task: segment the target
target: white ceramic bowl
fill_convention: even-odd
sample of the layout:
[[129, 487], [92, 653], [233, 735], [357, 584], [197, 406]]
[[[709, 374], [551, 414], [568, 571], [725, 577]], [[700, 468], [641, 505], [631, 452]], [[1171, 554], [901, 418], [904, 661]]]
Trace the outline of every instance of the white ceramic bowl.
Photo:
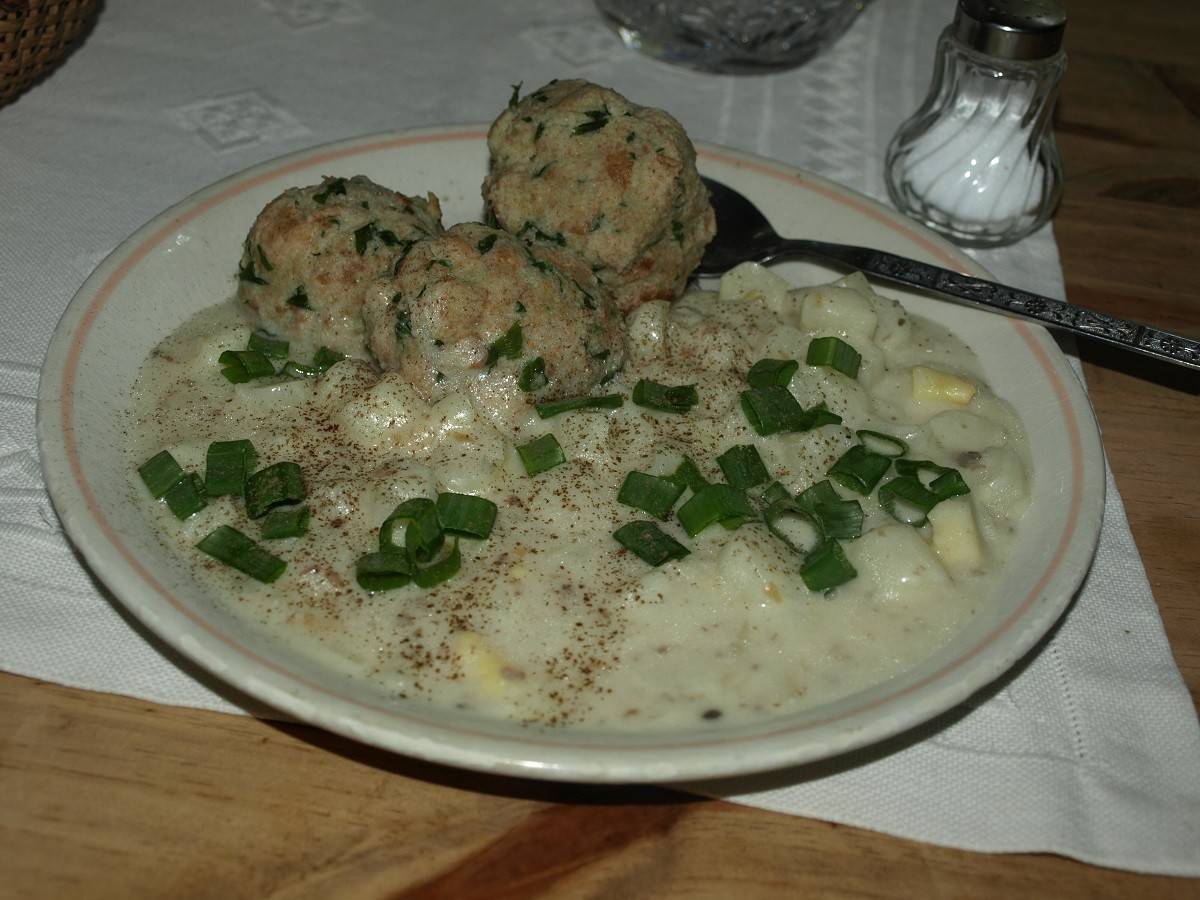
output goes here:
[[[65, 528], [94, 571], [135, 615], [164, 640], [220, 678], [299, 719], [393, 751], [462, 767], [538, 778], [603, 782], [667, 782], [748, 773], [828, 757], [896, 734], [954, 706], [1013, 666], [1059, 618], [1088, 568], [1098, 537], [1105, 489], [1099, 436], [1085, 394], [1055, 344], [1040, 327], [885, 287], [913, 311], [946, 324], [975, 348], [990, 384], [1019, 411], [1029, 434], [1035, 466], [1032, 504], [1005, 570], [1004, 589], [947, 646], [906, 674], [841, 700], [757, 724], [649, 734], [530, 728], [415, 702], [396, 701], [288, 650], [228, 612], [159, 543], [141, 497], [134, 495], [122, 450], [126, 406], [140, 363], [160, 340], [196, 311], [230, 297], [242, 239], [261, 207], [286, 187], [317, 182], [325, 174], [363, 174], [409, 194], [433, 190], [441, 198], [447, 224], [480, 217], [479, 187], [487, 165], [483, 126], [460, 126], [365, 137], [307, 150], [250, 169], [196, 193], [144, 225], [105, 260], [81, 288], [58, 325], [44, 365], [39, 398], [38, 436], [47, 483]], [[886, 208], [837, 185], [778, 163], [719, 147], [699, 145], [700, 169], [755, 199], [781, 233], [872, 246], [987, 277], [987, 273], [947, 243]], [[794, 284], [827, 280], [834, 272], [801, 263], [777, 267]]]

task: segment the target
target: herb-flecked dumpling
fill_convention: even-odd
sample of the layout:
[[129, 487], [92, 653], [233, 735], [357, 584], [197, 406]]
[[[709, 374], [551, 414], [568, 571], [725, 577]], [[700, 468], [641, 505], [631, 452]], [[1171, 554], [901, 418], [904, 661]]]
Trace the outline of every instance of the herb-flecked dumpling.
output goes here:
[[469, 390], [482, 378], [513, 378], [530, 399], [555, 399], [588, 394], [624, 364], [627, 349], [624, 322], [609, 293], [580, 258], [555, 248], [526, 242], [501, 230], [477, 223], [462, 223], [439, 236], [414, 244], [390, 276], [380, 281], [363, 308], [370, 350], [383, 369], [400, 371], [426, 400], [434, 401], [450, 393]]
[[262, 328], [297, 345], [300, 356], [322, 346], [357, 357], [367, 356], [361, 310], [365, 293], [378, 277], [388, 272], [398, 256], [418, 239], [442, 233], [440, 206], [432, 193], [427, 200], [408, 196], [377, 184], [362, 175], [349, 178], [326, 178], [318, 185], [286, 190], [263, 209], [247, 235], [239, 265], [237, 296]]
[[716, 230], [708, 193], [697, 173], [694, 148], [679, 122], [663, 110], [636, 105], [615, 91], [581, 80], [554, 81], [513, 103], [495, 120], [489, 132], [490, 169], [483, 186], [483, 196], [498, 223], [510, 232], [579, 253], [612, 293], [623, 313], [648, 300], [677, 298]]

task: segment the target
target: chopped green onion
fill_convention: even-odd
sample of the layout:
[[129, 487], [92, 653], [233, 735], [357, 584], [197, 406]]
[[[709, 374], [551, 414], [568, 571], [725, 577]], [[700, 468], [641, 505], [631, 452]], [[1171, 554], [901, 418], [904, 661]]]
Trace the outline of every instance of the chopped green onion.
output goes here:
[[892, 458], [903, 457], [909, 450], [907, 443], [900, 439], [885, 433], [863, 429], [855, 432], [861, 443], [869, 450], [874, 453]]
[[314, 378], [320, 376], [323, 372], [315, 366], [306, 365], [290, 360], [285, 363], [280, 373], [293, 379]]
[[276, 374], [274, 367], [269, 358], [262, 352], [251, 350], [226, 350], [219, 355], [218, 361], [222, 368], [222, 374], [229, 381], [236, 384], [245, 383], [251, 380]]
[[798, 500], [800, 506], [817, 520], [826, 536], [841, 539], [861, 537], [864, 515], [861, 504], [856, 500], [843, 500], [837, 493], [832, 483], [826, 479], [811, 486], [799, 495]]
[[447, 554], [440, 559], [428, 566], [417, 568], [413, 575], [413, 580], [419, 587], [430, 588], [447, 580], [457, 573], [461, 567], [461, 556], [457, 540], [456, 540]]
[[247, 350], [256, 351], [272, 359], [285, 360], [288, 354], [289, 342], [284, 340], [276, 339], [257, 331], [252, 333], [248, 341]]
[[668, 386], [646, 379], [639, 379], [632, 392], [632, 399], [635, 404], [646, 407], [668, 412], [685, 413], [698, 403], [698, 396], [694, 384], [674, 386]]
[[138, 467], [139, 474], [145, 484], [155, 498], [160, 499], [166, 494], [168, 490], [183, 478], [184, 474], [182, 469], [169, 451], [162, 450]]
[[957, 470], [925, 460], [897, 459], [895, 463], [897, 474], [904, 476], [914, 476], [927, 488], [935, 494], [939, 501], [970, 493], [970, 489]]
[[784, 385], [768, 385], [764, 387], [756, 387], [740, 393], [740, 401], [742, 409], [753, 429], [760, 435], [765, 436], [781, 432], [804, 432], [823, 425], [841, 423], [841, 418], [820, 405], [806, 411]]
[[271, 510], [261, 521], [261, 536], [265, 539], [281, 539], [301, 536], [307, 533], [310, 519], [310, 511], [306, 505], [297, 507], [279, 508]]
[[818, 521], [793, 498], [788, 497], [775, 501], [764, 512], [763, 517], [768, 530], [794, 552], [804, 554], [818, 546], [824, 539], [823, 531]]
[[[398, 505], [381, 525], [379, 539], [380, 552], [405, 550], [415, 560], [423, 562], [433, 558], [444, 542], [444, 535], [435, 500], [420, 497], [407, 500]], [[405, 540], [403, 548], [394, 541], [394, 530], [402, 523], [406, 523]]]
[[548, 379], [545, 373], [545, 366], [544, 359], [539, 356], [524, 365], [518, 378], [518, 385], [522, 391], [529, 392], [537, 391], [548, 384]]
[[882, 508], [898, 521], [918, 527], [926, 523], [928, 513], [940, 500], [933, 492], [923, 486], [917, 477], [911, 476], [900, 476], [880, 486], [878, 493], [878, 499]]
[[527, 474], [533, 476], [546, 471], [566, 462], [566, 458], [560, 444], [552, 433], [548, 433], [518, 448], [516, 448]]
[[345, 354], [333, 350], [324, 346], [320, 346], [314, 355], [313, 362], [313, 366], [323, 373], [337, 363], [346, 358]]
[[814, 592], [827, 592], [853, 579], [857, 574], [837, 540], [828, 539], [808, 554], [801, 568], [801, 577], [808, 589]]
[[614, 409], [622, 406], [625, 398], [620, 394], [611, 394], [601, 396], [572, 398], [535, 404], [535, 408], [540, 418], [547, 419], [569, 411], [585, 409]]
[[250, 440], [214, 441], [209, 446], [206, 453], [205, 486], [208, 496], [240, 495], [244, 493], [246, 479], [253, 470], [257, 460], [257, 454]]
[[695, 494], [709, 483], [704, 477], [694, 462], [685, 455], [672, 474], [668, 478], [682, 488], [690, 488]]
[[948, 469], [930, 484], [929, 488], [937, 497], [939, 501], [970, 493], [970, 488], [957, 470], [953, 469]]
[[437, 495], [436, 509], [439, 522], [445, 531], [485, 540], [492, 531], [498, 510], [496, 504], [490, 500], [476, 496], [451, 492], [442, 492]]
[[294, 503], [303, 500], [306, 495], [300, 468], [296, 463], [286, 461], [273, 464], [248, 476], [245, 483], [246, 514], [251, 518], [259, 518], [266, 514], [272, 507], [287, 503]]
[[632, 521], [622, 526], [613, 532], [613, 536], [620, 544], [650, 565], [657, 566], [667, 561], [679, 559], [689, 555], [689, 550], [653, 523], [645, 521]]
[[684, 490], [684, 486], [669, 478], [659, 477], [632, 470], [626, 477], [618, 493], [618, 502], [644, 511], [653, 516], [663, 519], [667, 518]]
[[223, 563], [236, 569], [263, 583], [270, 583], [276, 580], [286, 567], [286, 563], [281, 559], [260, 548], [254, 541], [230, 526], [222, 525], [204, 537], [197, 545], [201, 551]]
[[827, 537], [843, 539], [852, 539], [861, 537], [864, 513], [861, 503], [857, 500], [839, 500], [818, 502], [812, 512]]
[[832, 483], [827, 479], [815, 483], [800, 494], [797, 498], [802, 508], [812, 514], [819, 503], [836, 502], [841, 500]]
[[280, 372], [292, 378], [311, 378], [318, 377], [323, 374], [336, 363], [346, 358], [346, 355], [323, 346], [316, 351], [311, 365], [306, 365], [289, 360]]
[[359, 558], [356, 563], [356, 581], [363, 588], [372, 593], [380, 592], [404, 587], [412, 581], [412, 567], [406, 552], [393, 550], [370, 553]]
[[757, 518], [757, 512], [745, 492], [723, 483], [713, 483], [705, 486], [698, 491], [678, 510], [677, 515], [687, 534], [692, 538], [711, 525], [719, 522], [729, 528], [735, 528], [747, 521]]
[[769, 506], [773, 503], [785, 499], [792, 499], [792, 494], [780, 481], [774, 481], [760, 494], [760, 502], [764, 505]]
[[847, 488], [861, 494], [869, 494], [890, 467], [892, 462], [890, 458], [870, 451], [862, 445], [855, 445], [839, 458], [828, 471], [829, 476]]
[[751, 387], [759, 388], [774, 385], [787, 386], [792, 377], [799, 367], [799, 363], [794, 360], [773, 359], [765, 358], [756, 362], [749, 370], [747, 376], [747, 381]]
[[204, 483], [196, 473], [188, 473], [181, 478], [164, 494], [163, 499], [173, 514], [180, 520], [186, 519], [207, 506]]
[[523, 334], [520, 322], [514, 322], [506, 332], [489, 346], [486, 363], [490, 369], [502, 357], [510, 359], [516, 359], [520, 357], [523, 345]]
[[810, 342], [806, 357], [806, 363], [811, 366], [823, 366], [832, 368], [853, 379], [857, 376], [861, 362], [861, 356], [853, 347], [839, 338], [830, 336], [817, 338]]
[[747, 489], [764, 483], [770, 480], [770, 476], [756, 448], [752, 445], [734, 445], [716, 459], [729, 484], [736, 489]]

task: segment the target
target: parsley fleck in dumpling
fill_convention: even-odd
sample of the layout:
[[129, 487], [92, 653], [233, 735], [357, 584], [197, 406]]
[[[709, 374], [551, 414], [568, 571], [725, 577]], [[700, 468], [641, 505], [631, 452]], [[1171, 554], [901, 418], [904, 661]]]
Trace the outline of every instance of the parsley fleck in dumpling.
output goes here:
[[383, 369], [400, 371], [425, 399], [434, 401], [449, 393], [469, 390], [480, 378], [512, 378], [531, 400], [555, 399], [588, 394], [623, 365], [626, 355], [624, 324], [610, 294], [579, 257], [538, 243], [528, 243], [501, 230], [477, 223], [462, 223], [440, 236], [415, 243], [390, 277], [381, 280], [363, 307], [370, 350]]
[[289, 189], [269, 203], [258, 216], [245, 241], [239, 267], [237, 296], [263, 329], [299, 345], [300, 354], [322, 346], [354, 356], [367, 356], [361, 310], [364, 294], [377, 278], [389, 271], [396, 258], [417, 239], [442, 233], [440, 206], [432, 193], [427, 200], [407, 196], [374, 183], [363, 175], [350, 178], [325, 178], [319, 185]]
[[706, 190], [696, 170], [694, 148], [679, 122], [663, 110], [636, 105], [612, 90], [581, 80], [554, 81], [509, 105], [489, 130], [490, 170], [483, 187], [484, 198], [500, 226], [516, 235], [554, 244], [581, 255], [613, 293], [619, 308], [626, 312], [647, 300], [677, 298], [715, 231], [715, 220]]

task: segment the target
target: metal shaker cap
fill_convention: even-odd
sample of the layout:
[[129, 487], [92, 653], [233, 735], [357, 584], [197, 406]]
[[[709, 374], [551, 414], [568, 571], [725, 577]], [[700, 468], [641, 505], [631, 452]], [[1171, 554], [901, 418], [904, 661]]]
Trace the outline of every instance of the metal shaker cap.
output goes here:
[[956, 37], [965, 44], [990, 56], [1013, 60], [1032, 60], [1052, 56], [1061, 48], [1066, 22], [1066, 12], [1060, 0], [959, 0], [953, 26]]

